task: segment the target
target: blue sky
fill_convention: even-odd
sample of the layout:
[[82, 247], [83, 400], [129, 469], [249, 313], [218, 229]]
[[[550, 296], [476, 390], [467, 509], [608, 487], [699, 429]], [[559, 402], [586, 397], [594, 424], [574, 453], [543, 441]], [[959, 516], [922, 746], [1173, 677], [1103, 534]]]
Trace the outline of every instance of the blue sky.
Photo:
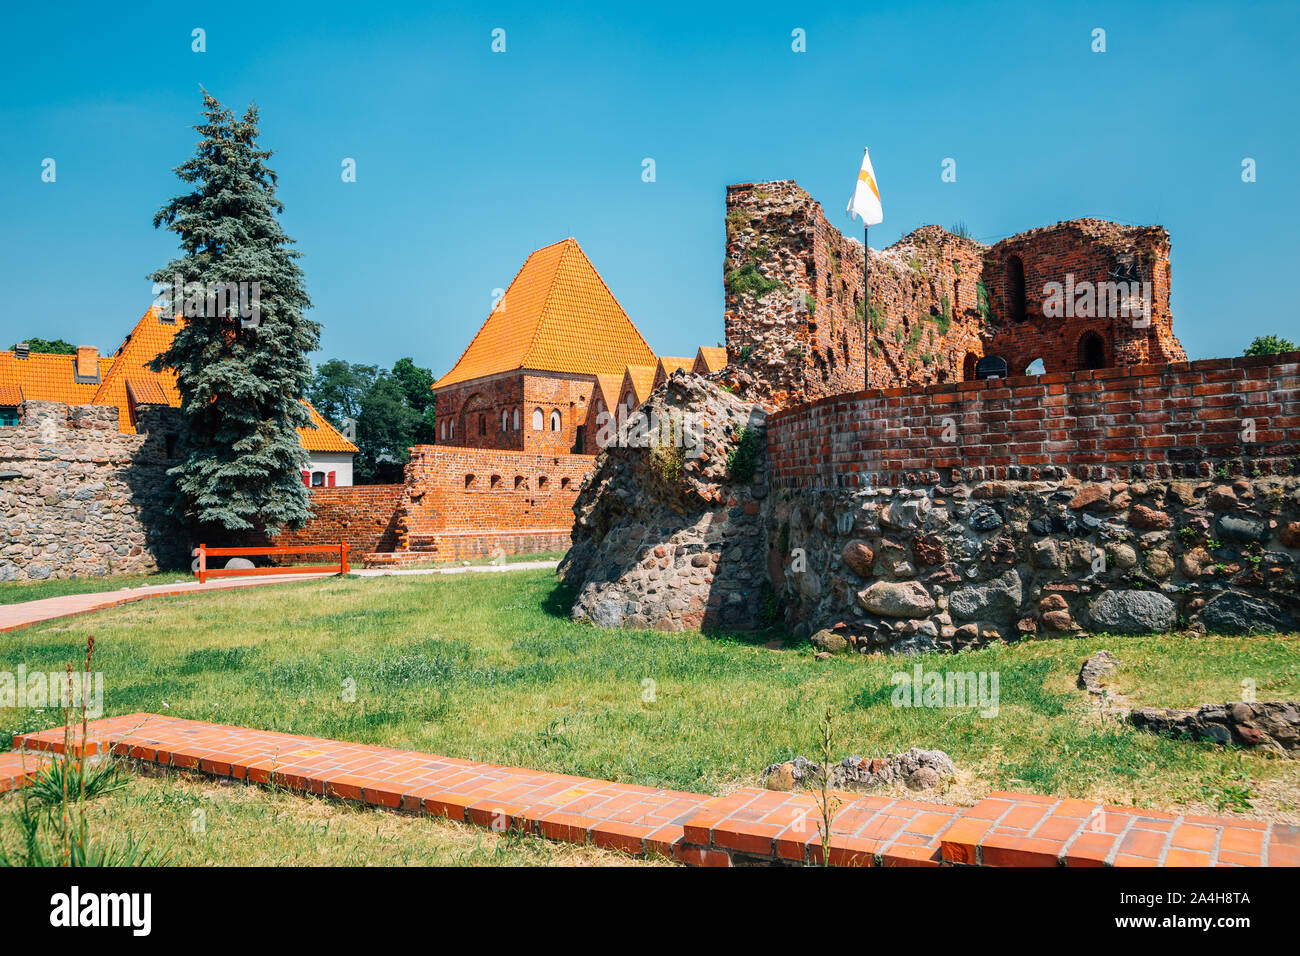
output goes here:
[[[1255, 334], [1296, 336], [1297, 178], [1297, 48], [1300, 8], [1293, 4], [1150, 3], [842, 4], [826, 13], [804, 4], [640, 4], [612, 10], [561, 4], [484, 3], [469, 12], [427, 3], [344, 4], [305, 4], [9, 6], [0, 42], [0, 348], [34, 335], [113, 348], [151, 301], [148, 274], [173, 256], [174, 237], [151, 227], [152, 213], [181, 187], [170, 170], [192, 154], [202, 85], [238, 111], [254, 98], [262, 111], [262, 143], [275, 150], [286, 229], [297, 241], [327, 356], [387, 365], [407, 354], [440, 374], [451, 366], [530, 250], [575, 235], [656, 351], [678, 355], [721, 340], [724, 191], [727, 183], [794, 177], [823, 204], [834, 225], [859, 235], [843, 213], [864, 144], [870, 145], [886, 212], [870, 243], [879, 249], [921, 224], [962, 222], [982, 241], [1081, 215], [1164, 225], [1172, 232], [1175, 327], [1191, 357], [1238, 354]], [[207, 53], [191, 52], [191, 30], [206, 30]], [[357, 160], [357, 182], [341, 182], [343, 158]], [[506, 53], [491, 53], [491, 30], [506, 30]], [[941, 182], [941, 161], [957, 160], [957, 182]], [[1244, 157], [1256, 160], [1258, 182], [1241, 182]], [[807, 53], [791, 51], [793, 29], [806, 30]], [[57, 161], [57, 182], [40, 180], [45, 157]], [[1089, 49], [1097, 27], [1106, 29], [1106, 53]], [[640, 178], [645, 157], [656, 160], [656, 182]]]

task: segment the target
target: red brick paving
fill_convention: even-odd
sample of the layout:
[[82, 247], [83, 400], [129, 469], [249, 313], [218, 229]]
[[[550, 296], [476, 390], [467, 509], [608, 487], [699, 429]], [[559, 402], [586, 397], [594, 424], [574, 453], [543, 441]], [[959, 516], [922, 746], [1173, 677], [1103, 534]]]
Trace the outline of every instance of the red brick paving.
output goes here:
[[[636, 854], [657, 853], [691, 865], [725, 866], [746, 862], [813, 864], [822, 862], [821, 815], [814, 795], [746, 788], [718, 797], [477, 762], [416, 752], [139, 713], [95, 721], [89, 726], [86, 749], [92, 754], [110, 751], [148, 762], [412, 812], [420, 812], [502, 830], [512, 828], [559, 841], [586, 843]], [[853, 866], [1224, 866], [1300, 866], [1300, 827], [1233, 818], [1199, 817], [1035, 795], [994, 792], [970, 808], [840, 792], [829, 845], [829, 864]], [[34, 770], [34, 755], [0, 754], [0, 791], [11, 789]], [[37, 752], [63, 750], [63, 728], [14, 737], [14, 747]]]

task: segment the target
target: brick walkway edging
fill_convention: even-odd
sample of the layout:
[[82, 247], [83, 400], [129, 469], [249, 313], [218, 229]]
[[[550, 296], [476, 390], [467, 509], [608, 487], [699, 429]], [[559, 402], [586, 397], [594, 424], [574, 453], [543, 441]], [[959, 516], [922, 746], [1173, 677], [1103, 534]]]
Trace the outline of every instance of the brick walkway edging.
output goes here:
[[[111, 752], [134, 760], [416, 813], [424, 813], [501, 830], [511, 828], [554, 840], [582, 843], [639, 854], [661, 854], [691, 865], [726, 866], [747, 862], [805, 864], [822, 862], [820, 819], [813, 796], [746, 788], [718, 797], [496, 765], [390, 748], [139, 713], [90, 722], [86, 750], [91, 754]], [[1300, 826], [1221, 817], [1201, 817], [1034, 795], [997, 792], [969, 808], [842, 792], [828, 852], [831, 865], [882, 866], [1300, 866]], [[0, 792], [22, 785], [45, 753], [63, 751], [63, 728], [14, 736], [15, 754], [0, 754]]]

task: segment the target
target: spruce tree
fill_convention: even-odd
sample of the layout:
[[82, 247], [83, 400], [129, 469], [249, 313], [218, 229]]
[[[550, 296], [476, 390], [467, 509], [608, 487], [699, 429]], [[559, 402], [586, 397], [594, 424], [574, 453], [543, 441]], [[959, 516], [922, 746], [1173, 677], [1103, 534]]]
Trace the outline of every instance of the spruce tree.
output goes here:
[[[176, 370], [189, 451], [188, 458], [168, 472], [177, 495], [176, 511], [197, 533], [214, 535], [263, 528], [275, 535], [283, 526], [297, 527], [310, 518], [309, 497], [300, 475], [308, 460], [295, 430], [311, 420], [301, 400], [312, 374], [308, 353], [318, 348], [320, 326], [302, 315], [310, 305], [293, 245], [276, 218], [284, 207], [276, 197], [277, 176], [267, 163], [273, 153], [258, 147], [258, 110], [252, 104], [239, 120], [204, 89], [205, 121], [194, 127], [201, 135], [194, 157], [175, 169], [177, 177], [194, 188], [165, 204], [154, 216], [155, 229], [163, 225], [179, 237], [182, 254], [149, 278], [168, 287], [179, 274], [183, 283], [199, 283], [171, 308], [186, 315], [170, 347], [153, 361], [153, 368]], [[240, 316], [239, 304], [214, 302], [203, 294], [223, 283], [258, 283], [260, 316]]]

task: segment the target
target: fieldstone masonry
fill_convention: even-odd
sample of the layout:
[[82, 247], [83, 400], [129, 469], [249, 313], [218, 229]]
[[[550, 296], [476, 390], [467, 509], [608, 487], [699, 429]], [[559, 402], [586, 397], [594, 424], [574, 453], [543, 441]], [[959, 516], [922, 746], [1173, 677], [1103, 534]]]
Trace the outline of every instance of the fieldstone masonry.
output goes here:
[[[762, 618], [761, 594], [767, 577], [766, 549], [760, 517], [769, 484], [761, 450], [765, 437], [765, 413], [696, 376], [678, 370], [640, 410], [665, 421], [672, 413], [697, 423], [689, 448], [667, 443], [657, 448], [609, 445], [576, 500], [572, 547], [559, 569], [563, 579], [578, 589], [571, 616], [605, 627], [651, 627], [668, 631], [699, 628], [746, 630], [755, 628]], [[752, 475], [736, 476], [727, 461], [748, 428], [759, 459]]]
[[189, 546], [169, 514], [164, 471], [174, 462], [166, 457], [169, 446], [176, 455], [180, 426], [172, 409], [144, 405], [137, 410], [139, 434], [120, 434], [117, 407], [28, 401], [21, 407], [18, 425], [0, 429], [0, 581], [21, 581], [116, 573], [145, 573], [188, 562]]

